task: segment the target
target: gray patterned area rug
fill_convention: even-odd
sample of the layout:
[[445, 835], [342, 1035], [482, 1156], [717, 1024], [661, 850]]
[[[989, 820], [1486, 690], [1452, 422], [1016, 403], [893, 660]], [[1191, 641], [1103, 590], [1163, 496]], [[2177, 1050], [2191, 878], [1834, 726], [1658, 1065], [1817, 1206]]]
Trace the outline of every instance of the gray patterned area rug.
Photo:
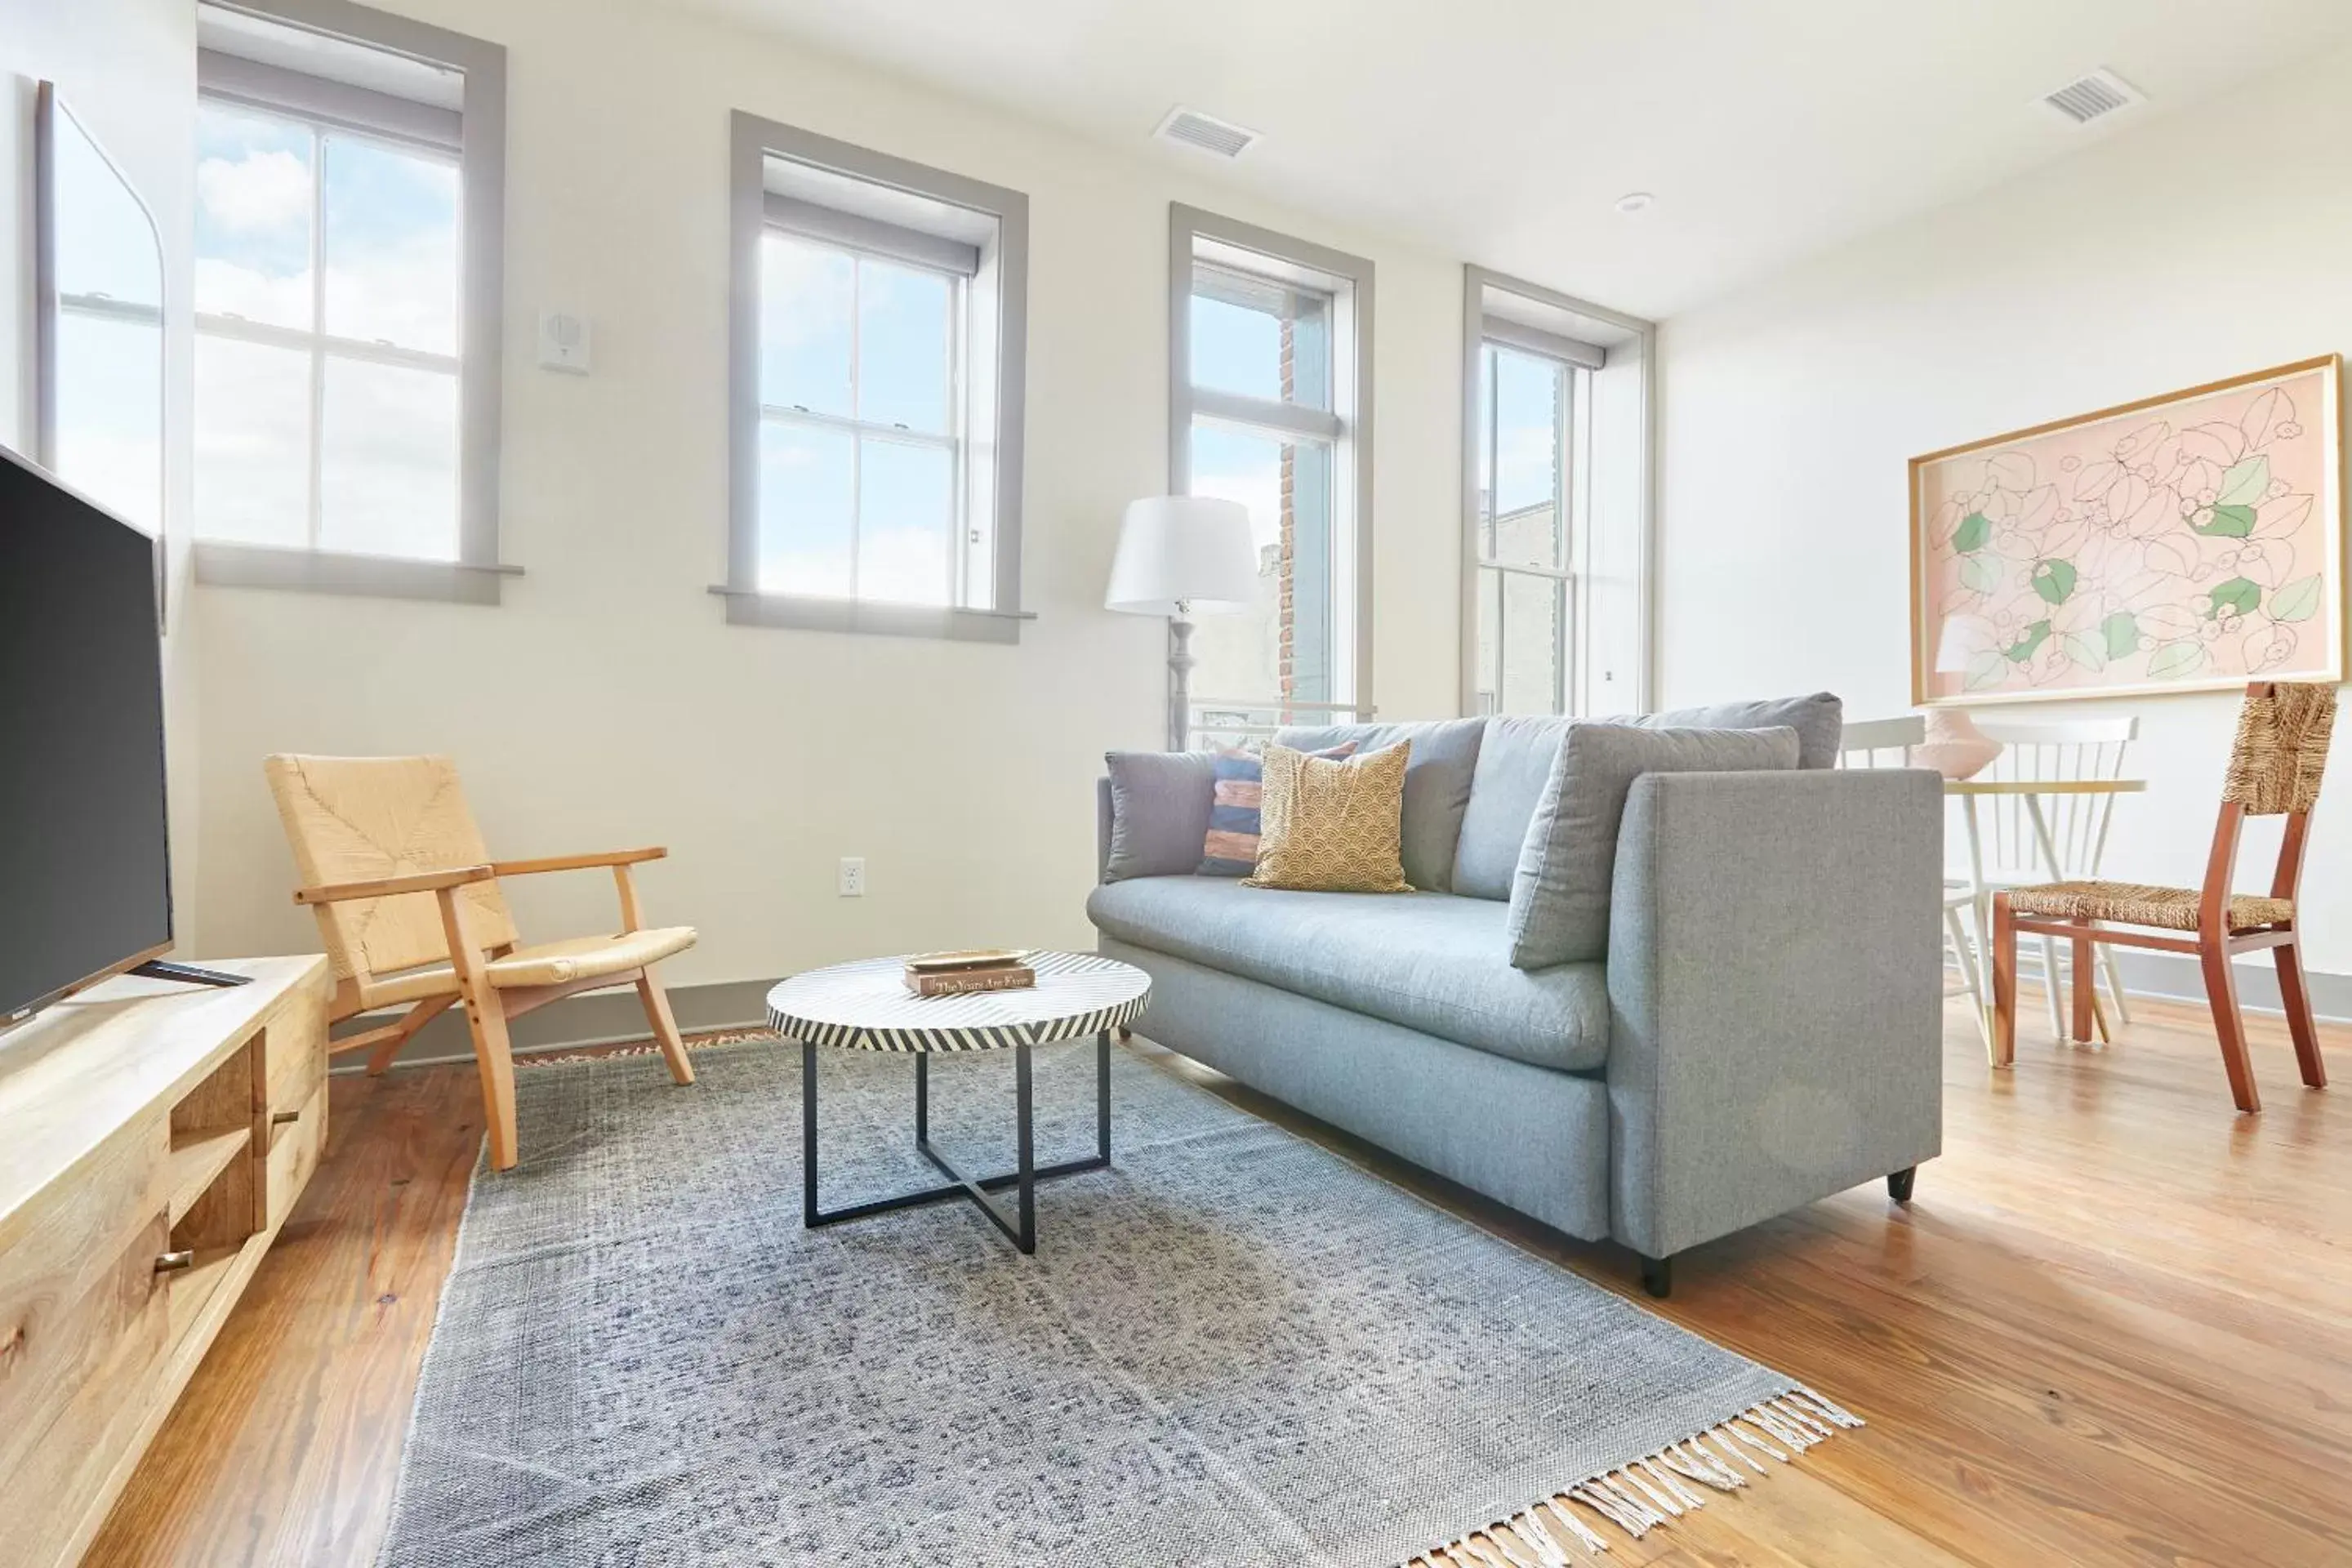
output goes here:
[[[698, 1054], [699, 1086], [673, 1088], [657, 1058], [621, 1057], [520, 1071], [522, 1165], [504, 1174], [478, 1170], [424, 1370], [383, 1563], [392, 1568], [653, 1568], [671, 1564], [921, 1564], [928, 1568], [1390, 1568], [1402, 1563], [1545, 1568], [1582, 1562], [1616, 1533], [1642, 1534], [1762, 1476], [1853, 1418], [1791, 1381], [1671, 1324], [1123, 1051], [1114, 1051], [1114, 1166], [1040, 1184], [1037, 1254], [1024, 1258], [962, 1201], [804, 1231], [801, 1217], [799, 1050], [755, 1043]], [[911, 1063], [903, 1058], [821, 1052], [821, 1170], [826, 1207], [936, 1182], [911, 1145]], [[1011, 1163], [1011, 1052], [934, 1062], [932, 1136], [965, 1169]], [[1095, 1063], [1090, 1041], [1037, 1052], [1038, 1163], [1091, 1152]]]

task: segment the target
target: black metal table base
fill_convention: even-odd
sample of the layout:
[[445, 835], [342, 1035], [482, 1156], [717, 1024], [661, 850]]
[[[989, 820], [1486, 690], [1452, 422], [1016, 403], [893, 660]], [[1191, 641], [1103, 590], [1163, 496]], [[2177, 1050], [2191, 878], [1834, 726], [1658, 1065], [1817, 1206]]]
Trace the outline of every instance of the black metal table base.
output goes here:
[[[812, 1228], [962, 1197], [970, 1201], [1025, 1255], [1035, 1252], [1035, 1184], [1040, 1180], [1105, 1168], [1110, 1163], [1110, 1033], [1105, 1030], [1097, 1038], [1097, 1152], [1094, 1156], [1042, 1166], [1034, 1164], [1031, 1046], [1015, 1046], [1017, 1166], [1013, 1171], [976, 1179], [962, 1173], [932, 1145], [929, 1137], [928, 1053], [915, 1054], [915, 1142], [927, 1160], [950, 1179], [950, 1184], [824, 1211], [818, 1202], [816, 1045], [803, 1042], [804, 1228]], [[1009, 1189], [1015, 1194], [1012, 1209], [990, 1194]]]

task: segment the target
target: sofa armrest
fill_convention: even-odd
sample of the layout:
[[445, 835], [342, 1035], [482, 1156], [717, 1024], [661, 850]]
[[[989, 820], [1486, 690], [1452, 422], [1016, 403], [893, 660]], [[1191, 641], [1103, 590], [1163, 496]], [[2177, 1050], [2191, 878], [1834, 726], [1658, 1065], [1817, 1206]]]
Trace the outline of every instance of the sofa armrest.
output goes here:
[[1915, 1165], [1940, 1152], [1942, 984], [1942, 790], [1933, 772], [1893, 769], [1644, 775], [1634, 783], [1622, 824], [1613, 879], [1607, 972], [1612, 1015], [1607, 1073], [1612, 1105], [1612, 1235], [1645, 1256], [1660, 1258], [1853, 1185]]

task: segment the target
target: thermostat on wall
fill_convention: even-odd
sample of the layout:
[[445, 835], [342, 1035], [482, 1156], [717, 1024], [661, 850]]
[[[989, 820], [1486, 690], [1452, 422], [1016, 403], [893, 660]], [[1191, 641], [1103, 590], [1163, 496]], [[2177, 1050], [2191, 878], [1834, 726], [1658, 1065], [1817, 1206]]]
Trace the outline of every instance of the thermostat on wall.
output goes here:
[[586, 317], [568, 312], [542, 310], [538, 317], [538, 362], [542, 368], [584, 374], [590, 370], [591, 326]]

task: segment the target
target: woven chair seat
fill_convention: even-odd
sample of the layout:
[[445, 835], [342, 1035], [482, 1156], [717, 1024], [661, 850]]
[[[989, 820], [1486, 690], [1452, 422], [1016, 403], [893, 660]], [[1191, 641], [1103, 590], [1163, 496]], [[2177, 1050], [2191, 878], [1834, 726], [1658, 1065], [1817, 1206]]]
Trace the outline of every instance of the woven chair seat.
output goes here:
[[[2011, 909], [2020, 914], [2077, 921], [2101, 921], [2189, 931], [2197, 931], [2201, 896], [2199, 890], [2104, 880], [2084, 880], [2054, 883], [2015, 889], [2008, 895]], [[2232, 895], [2226, 916], [2233, 932], [2292, 921], [2294, 910], [2294, 900], [2263, 896]]]

